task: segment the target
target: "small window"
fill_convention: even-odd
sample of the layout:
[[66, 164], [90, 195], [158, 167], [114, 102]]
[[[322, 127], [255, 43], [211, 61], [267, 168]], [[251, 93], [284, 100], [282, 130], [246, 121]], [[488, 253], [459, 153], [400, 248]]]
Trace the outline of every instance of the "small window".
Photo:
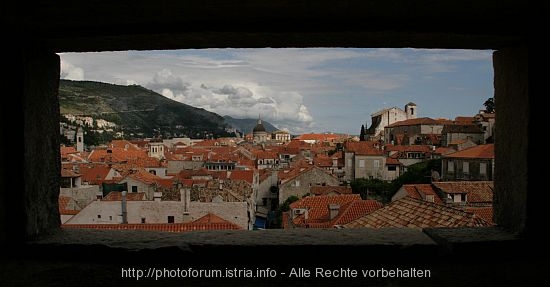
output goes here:
[[447, 166], [447, 171], [450, 172], [454, 172], [454, 162], [452, 161], [448, 161]]
[[347, 160], [348, 166], [350, 166], [351, 168], [352, 164], [352, 160], [350, 159]]
[[112, 221], [112, 216], [109, 216], [109, 220]]
[[174, 217], [175, 216], [168, 216], [167, 219], [168, 223], [174, 223], [175, 222]]
[[146, 218], [144, 217], [141, 218], [141, 222], [142, 224], [146, 223]]
[[396, 171], [396, 166], [392, 165], [388, 166], [388, 171]]
[[97, 216], [98, 219], [101, 219], [101, 215], [99, 213]]
[[482, 175], [486, 175], [487, 173], [487, 164], [485, 163], [480, 163], [480, 174]]
[[373, 162], [373, 166], [376, 170], [377, 169], [379, 168], [379, 164], [380, 164], [379, 160], [374, 160]]
[[465, 161], [463, 163], [463, 173], [467, 173], [465, 174], [469, 173], [469, 162]]
[[365, 166], [365, 160], [361, 159], [360, 161], [359, 159], [359, 166], [360, 168], [364, 168]]
[[135, 193], [138, 191], [138, 187], [136, 186], [132, 186], [132, 192]]

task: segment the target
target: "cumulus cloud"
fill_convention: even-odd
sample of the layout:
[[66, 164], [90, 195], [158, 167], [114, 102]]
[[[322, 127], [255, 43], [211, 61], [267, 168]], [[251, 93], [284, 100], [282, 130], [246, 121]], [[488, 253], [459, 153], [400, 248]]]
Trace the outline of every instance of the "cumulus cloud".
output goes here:
[[218, 83], [194, 83], [184, 81], [185, 75], [177, 75], [167, 69], [163, 69], [155, 74], [146, 86], [168, 98], [193, 106], [202, 108], [223, 115], [227, 115], [238, 118], [256, 118], [260, 115], [265, 120], [270, 122], [280, 128], [285, 128], [293, 132], [307, 129], [313, 122], [313, 118], [304, 103], [302, 95], [297, 92], [281, 91], [265, 86], [250, 82], [217, 84]]
[[67, 61], [62, 58], [61, 59], [61, 66], [60, 77], [61, 79], [80, 80], [84, 80], [84, 71], [82, 68], [74, 66], [74, 65]]
[[188, 89], [191, 83], [187, 83], [179, 76], [174, 75], [170, 69], [163, 69], [155, 74], [150, 82], [146, 84], [146, 87], [156, 91], [162, 91], [163, 89], [167, 89], [171, 90], [175, 94], [181, 94], [185, 93]]

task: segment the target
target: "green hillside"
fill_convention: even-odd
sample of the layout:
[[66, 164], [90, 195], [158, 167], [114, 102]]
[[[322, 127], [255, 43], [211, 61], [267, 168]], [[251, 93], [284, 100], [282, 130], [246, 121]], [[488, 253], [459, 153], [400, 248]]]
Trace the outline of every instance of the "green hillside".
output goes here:
[[61, 114], [67, 114], [91, 116], [95, 119], [100, 118], [118, 124], [125, 134], [143, 135], [149, 137], [159, 135], [164, 137], [187, 136], [193, 138], [201, 138], [210, 134], [215, 137], [227, 135], [225, 129], [226, 125], [223, 117], [219, 115], [200, 108], [196, 108], [167, 98], [155, 92], [137, 85], [126, 86], [90, 81], [82, 81], [60, 80], [59, 97]]

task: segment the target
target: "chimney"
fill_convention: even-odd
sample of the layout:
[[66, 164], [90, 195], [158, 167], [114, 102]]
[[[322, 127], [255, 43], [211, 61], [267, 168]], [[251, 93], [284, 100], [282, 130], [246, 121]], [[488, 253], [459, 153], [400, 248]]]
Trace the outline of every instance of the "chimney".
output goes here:
[[126, 199], [127, 191], [122, 191], [122, 198], [121, 202], [122, 206], [122, 224], [126, 224], [128, 223], [127, 216], [127, 203]]
[[180, 191], [180, 199], [184, 207], [184, 213], [188, 213], [189, 212], [190, 200], [190, 189], [188, 188], [181, 188]]
[[103, 193], [100, 191], [96, 193], [96, 200], [98, 201], [102, 199], [103, 197]]
[[155, 191], [153, 195], [154, 201], [156, 202], [160, 202], [162, 197], [162, 192]]
[[338, 204], [330, 204], [328, 205], [329, 211], [329, 219], [331, 220], [335, 218], [339, 213], [340, 205]]

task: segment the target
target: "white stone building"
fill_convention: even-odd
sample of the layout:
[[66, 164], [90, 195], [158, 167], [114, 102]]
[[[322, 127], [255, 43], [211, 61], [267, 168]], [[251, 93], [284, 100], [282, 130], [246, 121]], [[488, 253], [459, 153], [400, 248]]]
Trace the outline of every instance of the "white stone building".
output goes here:
[[404, 110], [396, 107], [388, 108], [382, 110], [375, 113], [371, 114], [371, 126], [366, 130], [366, 134], [370, 137], [370, 140], [374, 140], [376, 139], [383, 138], [384, 132], [384, 128], [396, 122], [403, 121], [409, 119], [413, 119], [417, 117], [418, 111], [416, 104], [410, 102], [404, 106]]

